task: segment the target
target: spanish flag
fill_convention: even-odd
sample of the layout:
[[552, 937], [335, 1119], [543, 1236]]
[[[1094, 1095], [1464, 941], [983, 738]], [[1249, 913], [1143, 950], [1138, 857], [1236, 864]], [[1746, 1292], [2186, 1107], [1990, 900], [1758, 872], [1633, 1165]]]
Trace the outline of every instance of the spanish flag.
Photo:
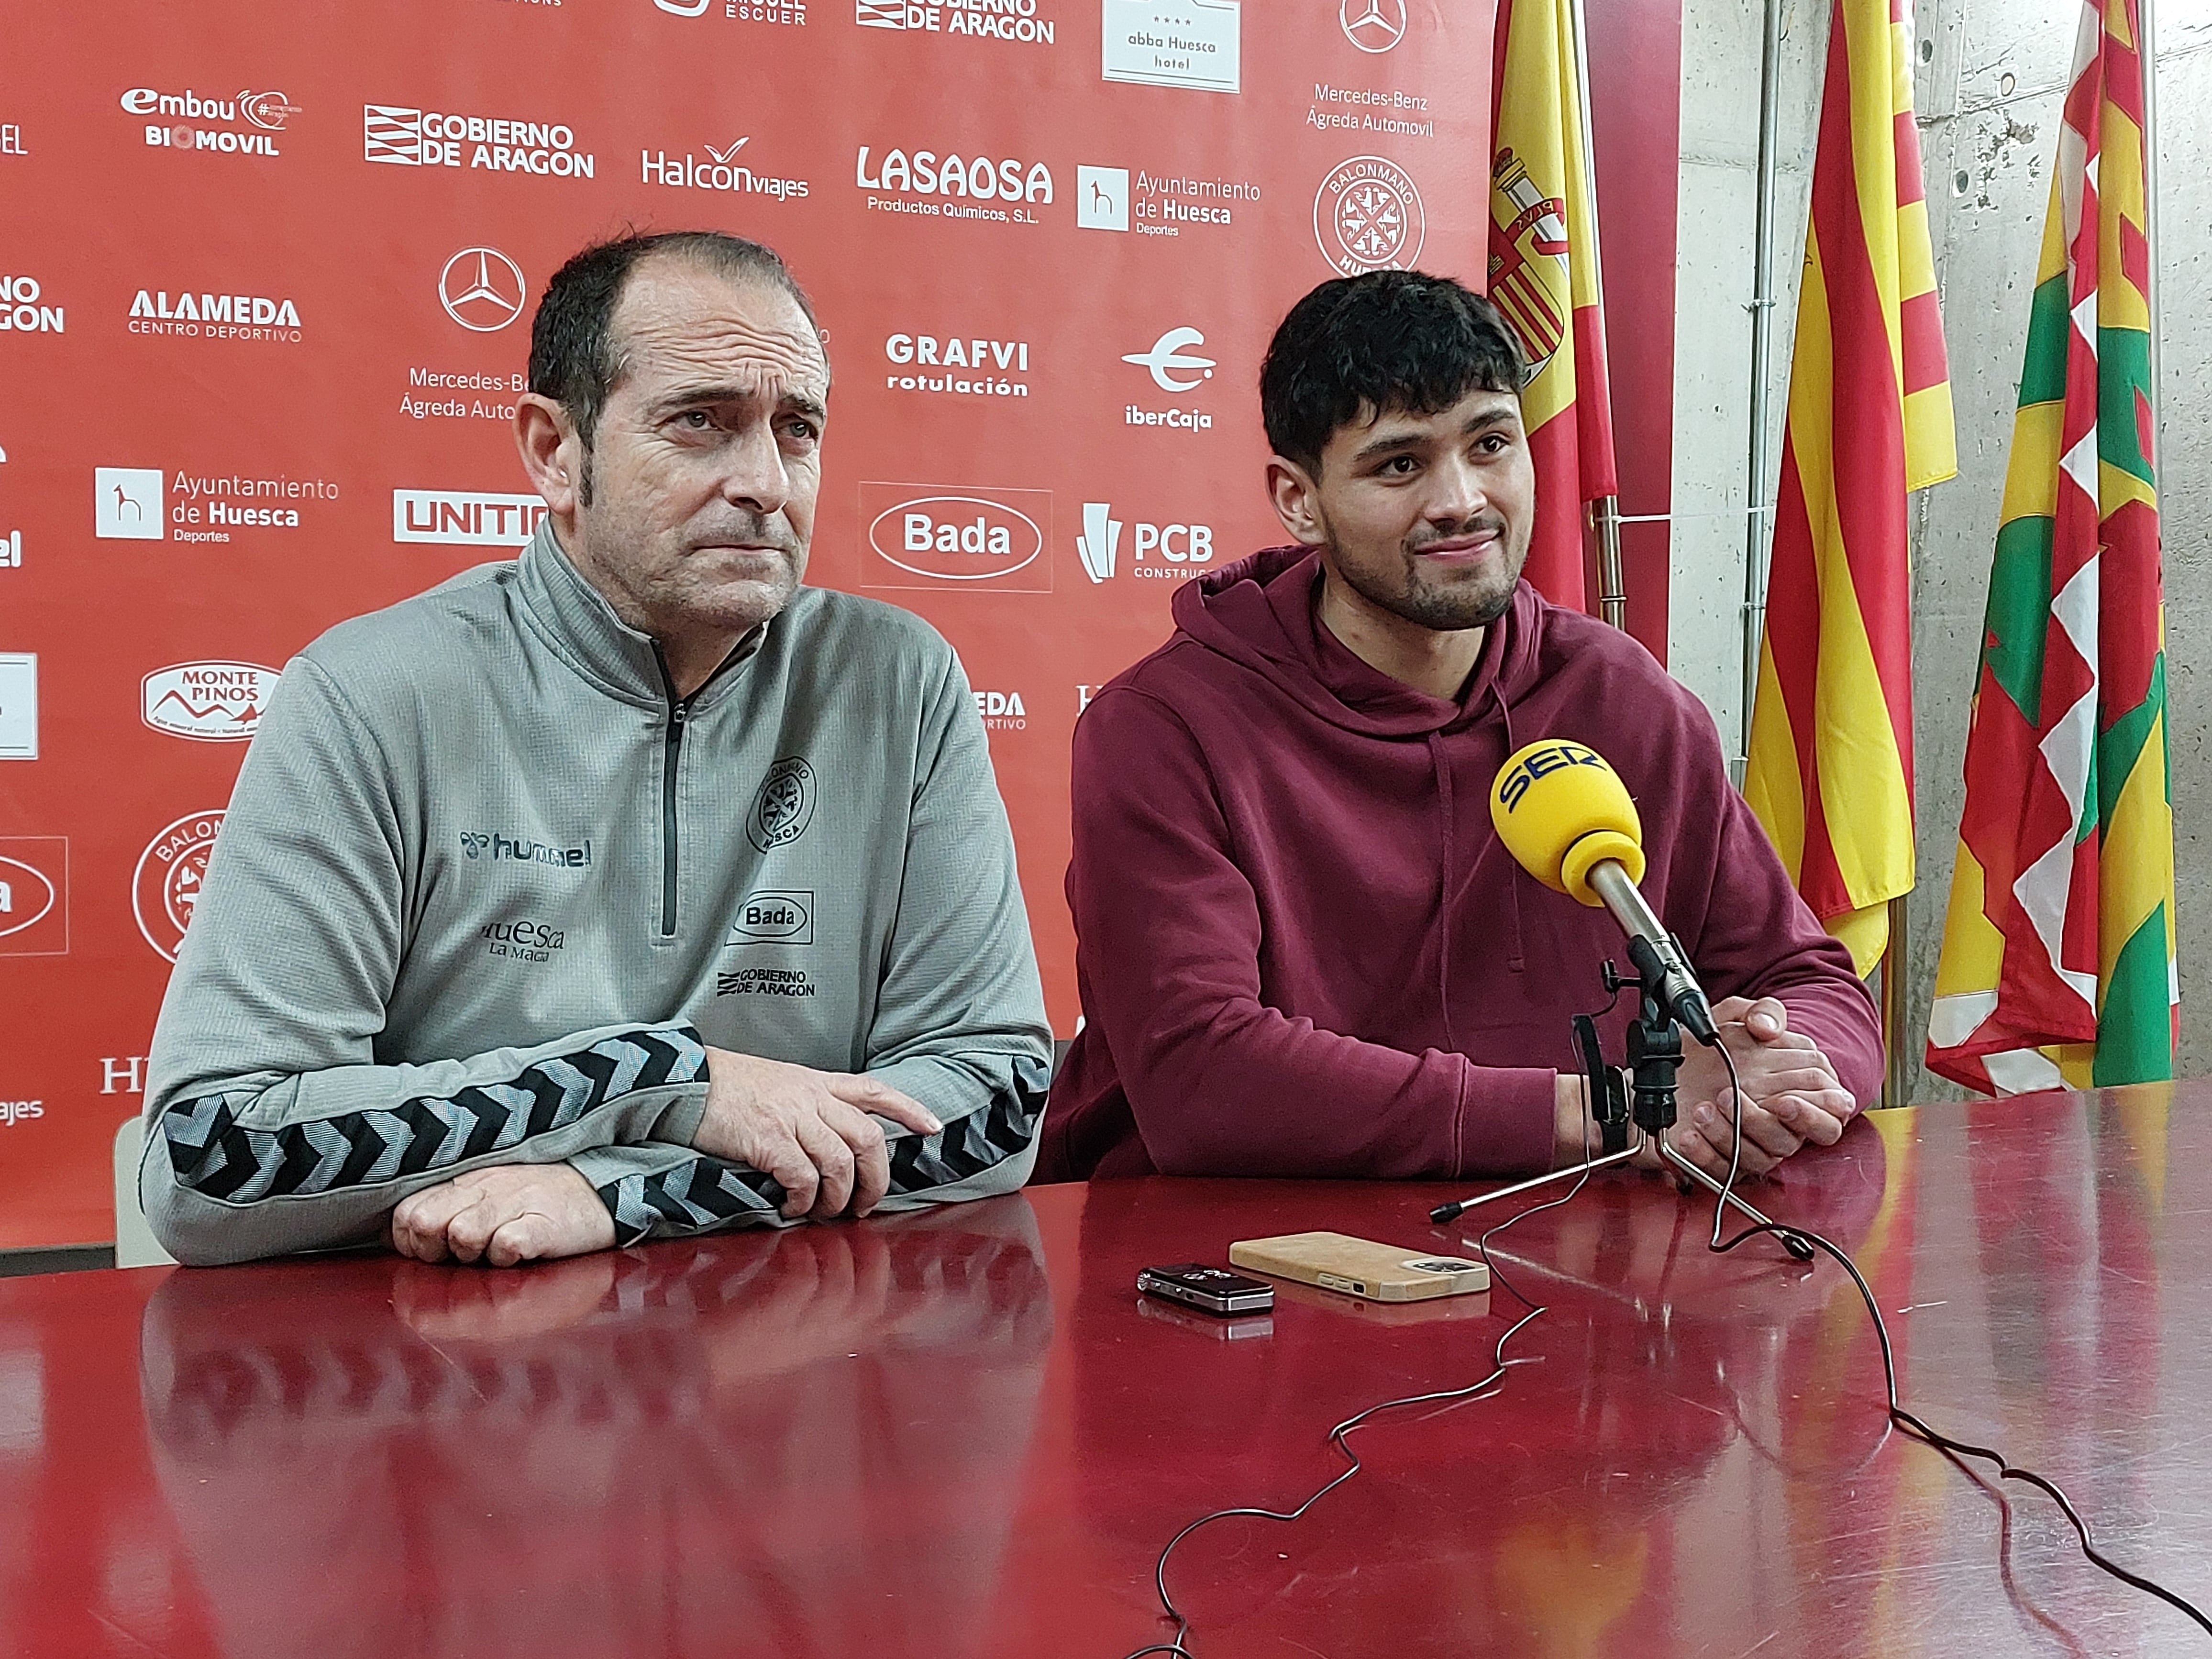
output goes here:
[[1536, 477], [1535, 518], [1525, 574], [1548, 599], [1577, 609], [1584, 609], [1583, 532], [1587, 501], [1617, 492], [1600, 293], [1596, 222], [1587, 185], [1581, 77], [1568, 0], [1499, 0], [1495, 27], [1496, 95], [1488, 295], [1516, 331], [1533, 372], [1521, 396]]
[[1966, 759], [1966, 795], [1927, 1051], [1929, 1069], [1986, 1093], [2171, 1079], [2179, 997], [2175, 961], [2174, 874], [2148, 299], [2151, 255], [2146, 210], [2143, 83], [2136, 0], [2088, 0], [2082, 10], [2033, 301]]
[[1887, 902], [1911, 890], [1915, 878], [1908, 493], [1954, 476], [1957, 471], [1951, 402], [1910, 90], [1911, 32], [1907, 0], [1835, 0], [1816, 149], [1765, 616], [1744, 792], [1814, 915], [1850, 948], [1862, 976], [1879, 962], [1887, 939]]

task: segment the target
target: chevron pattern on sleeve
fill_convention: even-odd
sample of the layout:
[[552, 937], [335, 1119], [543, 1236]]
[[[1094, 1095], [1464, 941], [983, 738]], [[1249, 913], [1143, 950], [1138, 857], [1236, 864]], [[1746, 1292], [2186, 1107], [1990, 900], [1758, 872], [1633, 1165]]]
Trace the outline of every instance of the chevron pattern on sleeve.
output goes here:
[[[785, 1198], [785, 1189], [772, 1176], [741, 1164], [703, 1155], [650, 1176], [629, 1176], [597, 1190], [613, 1218], [618, 1248], [653, 1238], [684, 1237], [775, 1217]], [[988, 1109], [949, 1122], [937, 1136], [894, 1139], [890, 1144], [890, 1194], [908, 1194], [948, 1186], [982, 1174], [1024, 1150], [1033, 1138], [1046, 1095], [1018, 1081], [1012, 1095], [998, 1097]]]
[[706, 1049], [697, 1031], [687, 1025], [648, 1028], [604, 1039], [582, 1050], [534, 1062], [505, 1082], [468, 1086], [447, 1098], [416, 1097], [392, 1109], [365, 1110], [264, 1130], [241, 1127], [236, 1119], [259, 1091], [237, 1091], [178, 1101], [163, 1112], [161, 1125], [177, 1181], [208, 1197], [241, 1204], [274, 1196], [307, 1195], [444, 1169], [568, 1127], [609, 1103], [641, 1091], [706, 1079]]

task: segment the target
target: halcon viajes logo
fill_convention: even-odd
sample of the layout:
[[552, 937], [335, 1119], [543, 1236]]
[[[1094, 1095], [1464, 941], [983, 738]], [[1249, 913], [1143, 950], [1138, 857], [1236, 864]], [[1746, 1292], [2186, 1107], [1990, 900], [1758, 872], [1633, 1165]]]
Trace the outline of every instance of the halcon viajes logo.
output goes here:
[[726, 192], [743, 197], [765, 196], [779, 202], [806, 197], [810, 181], [760, 172], [735, 159], [750, 141], [750, 136], [741, 136], [723, 147], [705, 143], [706, 159], [687, 152], [674, 157], [664, 150], [641, 150], [641, 182], [675, 188]]
[[167, 961], [174, 963], [200, 896], [208, 864], [226, 813], [221, 809], [185, 815], [158, 832], [142, 854], [133, 873], [133, 909], [143, 937]]

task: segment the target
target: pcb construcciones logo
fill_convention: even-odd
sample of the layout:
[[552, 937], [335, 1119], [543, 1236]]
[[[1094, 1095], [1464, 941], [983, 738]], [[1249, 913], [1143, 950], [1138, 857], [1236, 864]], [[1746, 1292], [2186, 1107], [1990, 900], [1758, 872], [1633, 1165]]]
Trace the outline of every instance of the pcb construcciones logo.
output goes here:
[[863, 586], [931, 589], [945, 585], [969, 588], [1040, 592], [1051, 591], [1051, 493], [1042, 490], [865, 482], [859, 488], [863, 540]]
[[209, 860], [225, 815], [220, 809], [181, 817], [156, 835], [139, 858], [133, 877], [133, 906], [139, 929], [151, 948], [168, 962], [174, 963], [198, 902]]

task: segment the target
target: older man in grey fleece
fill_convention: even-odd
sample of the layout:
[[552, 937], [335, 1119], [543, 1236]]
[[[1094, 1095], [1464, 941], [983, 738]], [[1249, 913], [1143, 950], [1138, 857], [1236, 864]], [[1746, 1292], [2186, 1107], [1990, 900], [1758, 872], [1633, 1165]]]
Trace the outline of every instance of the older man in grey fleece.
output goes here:
[[950, 646], [908, 612], [801, 584], [814, 520], [830, 369], [806, 297], [773, 252], [716, 232], [629, 238], [585, 250], [553, 277], [537, 313], [517, 444], [549, 516], [522, 554], [325, 634], [289, 665], [244, 765], [160, 1019], [151, 1055], [141, 1194], [156, 1237], [189, 1264], [380, 1241], [420, 1259], [513, 1263], [755, 1221], [841, 1216], [999, 1194], [1027, 1177], [1050, 1042], [1006, 824], [972, 695]]

